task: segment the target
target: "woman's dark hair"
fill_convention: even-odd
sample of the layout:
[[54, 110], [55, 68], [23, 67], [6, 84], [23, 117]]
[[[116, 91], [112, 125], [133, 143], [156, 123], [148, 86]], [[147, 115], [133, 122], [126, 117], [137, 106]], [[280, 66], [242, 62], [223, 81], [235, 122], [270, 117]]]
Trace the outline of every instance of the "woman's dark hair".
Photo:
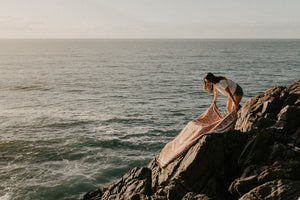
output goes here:
[[207, 73], [205, 77], [204, 76], [204, 81], [205, 79], [215, 84], [218, 83], [223, 79], [225, 79], [225, 77], [221, 76], [215, 76], [215, 75], [211, 73]]

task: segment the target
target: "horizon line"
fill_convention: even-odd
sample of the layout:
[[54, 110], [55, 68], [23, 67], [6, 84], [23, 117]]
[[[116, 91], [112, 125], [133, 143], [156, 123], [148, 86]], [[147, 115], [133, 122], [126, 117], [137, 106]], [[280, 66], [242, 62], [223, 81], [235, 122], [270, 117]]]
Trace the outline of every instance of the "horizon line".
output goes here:
[[61, 40], [90, 40], [116, 40], [263, 40], [261, 39], [270, 40], [299, 40], [300, 38], [288, 38], [284, 37], [280, 38], [275, 38], [259, 37], [257, 38], [253, 37], [246, 38], [248, 37], [242, 38], [237, 37], [235, 38], [230, 38], [232, 37], [226, 38], [201, 38], [202, 37], [196, 38], [183, 38], [185, 37], [179, 38], [181, 37], [176, 38], [168, 37], [170, 38], [164, 37], [161, 38], [157, 37], [158, 38], [152, 37], [154, 38], [146, 37], [139, 37], [133, 38], [127, 37], [129, 38], [123, 37], [125, 38], [120, 37], [112, 38], [107, 38], [101, 37], [97, 38], [79, 37], [78, 38], [74, 37], [57, 37], [41, 38], [37, 37], [33, 38], [34, 37], [22, 38], [17, 38], [19, 37], [13, 38], [1, 38], [0, 36], [0, 40], [24, 40], [28, 39], [29, 40], [44, 40], [42, 39], [49, 40], [56, 40], [54, 39]]

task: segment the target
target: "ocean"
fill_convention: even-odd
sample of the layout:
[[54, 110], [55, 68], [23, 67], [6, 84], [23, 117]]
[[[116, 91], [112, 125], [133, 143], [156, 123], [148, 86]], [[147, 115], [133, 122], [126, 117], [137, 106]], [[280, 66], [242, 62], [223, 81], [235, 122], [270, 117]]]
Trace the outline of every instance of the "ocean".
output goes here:
[[[202, 85], [204, 75], [208, 72], [225, 76], [237, 82], [243, 89], [245, 94], [242, 104], [248, 99], [263, 92], [268, 88], [280, 85], [289, 85], [300, 78], [300, 40], [249, 40], [153, 39], [67, 39], [8, 39], [1, 39], [0, 45], [0, 200], [40, 200], [77, 199], [84, 193], [115, 181], [132, 168], [144, 166], [191, 120], [202, 114], [209, 106], [214, 96], [205, 92]], [[226, 99], [221, 93], [217, 102], [221, 111], [225, 109]]]

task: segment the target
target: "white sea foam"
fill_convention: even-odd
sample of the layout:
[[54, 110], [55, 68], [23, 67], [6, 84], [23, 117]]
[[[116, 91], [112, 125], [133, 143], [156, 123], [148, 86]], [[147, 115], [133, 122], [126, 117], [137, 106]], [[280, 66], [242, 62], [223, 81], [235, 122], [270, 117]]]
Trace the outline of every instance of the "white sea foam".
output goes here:
[[11, 195], [7, 193], [8, 194], [3, 195], [5, 196], [0, 196], [0, 200], [10, 200], [11, 199]]

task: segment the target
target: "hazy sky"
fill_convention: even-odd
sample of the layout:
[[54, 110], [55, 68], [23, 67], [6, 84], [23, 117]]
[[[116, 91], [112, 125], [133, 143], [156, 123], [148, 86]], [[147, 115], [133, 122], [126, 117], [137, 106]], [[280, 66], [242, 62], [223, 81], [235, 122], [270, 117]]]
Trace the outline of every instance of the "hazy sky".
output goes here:
[[0, 38], [300, 38], [300, 0], [0, 0]]

